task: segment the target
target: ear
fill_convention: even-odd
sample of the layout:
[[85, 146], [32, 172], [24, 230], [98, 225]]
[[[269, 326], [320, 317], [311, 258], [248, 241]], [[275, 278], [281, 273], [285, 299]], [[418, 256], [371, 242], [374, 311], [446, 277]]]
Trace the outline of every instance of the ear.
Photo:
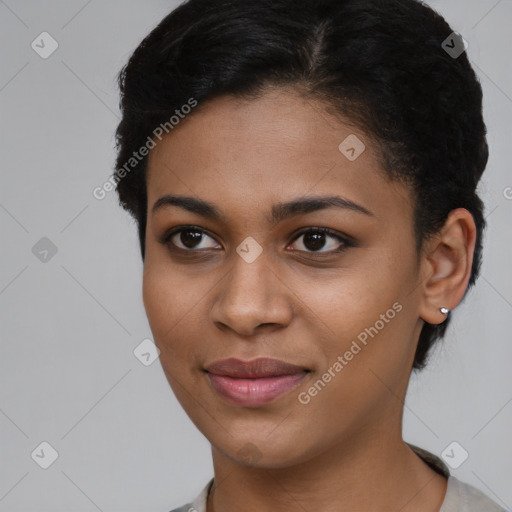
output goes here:
[[422, 256], [423, 275], [427, 276], [423, 282], [419, 315], [426, 322], [433, 324], [440, 324], [446, 319], [446, 315], [440, 312], [441, 307], [452, 310], [458, 305], [465, 293], [471, 274], [476, 237], [476, 228], [474, 220], [470, 212], [462, 208], [451, 211], [441, 231], [437, 234], [427, 243]]

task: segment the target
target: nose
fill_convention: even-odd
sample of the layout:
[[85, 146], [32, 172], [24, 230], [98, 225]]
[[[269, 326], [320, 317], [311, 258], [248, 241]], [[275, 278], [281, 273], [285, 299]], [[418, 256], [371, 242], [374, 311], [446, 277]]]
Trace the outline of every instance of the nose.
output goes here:
[[233, 256], [232, 269], [219, 284], [210, 312], [210, 317], [217, 327], [224, 330], [228, 329], [234, 331], [240, 336], [250, 336], [260, 331], [264, 328], [273, 330], [285, 327], [290, 324], [293, 312], [292, 301], [293, 294], [285, 285], [281, 276], [278, 276], [278, 270], [273, 269], [264, 251], [255, 261], [248, 263], [236, 253]]

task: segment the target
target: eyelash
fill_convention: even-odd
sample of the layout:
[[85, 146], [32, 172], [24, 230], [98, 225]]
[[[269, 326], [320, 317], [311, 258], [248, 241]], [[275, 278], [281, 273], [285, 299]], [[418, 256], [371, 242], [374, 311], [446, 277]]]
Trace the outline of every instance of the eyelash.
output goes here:
[[[341, 243], [341, 247], [334, 250], [319, 252], [311, 251], [295, 250], [292, 252], [304, 253], [308, 255], [313, 255], [313, 257], [324, 257], [342, 253], [350, 247], [354, 247], [355, 243], [345, 236], [340, 235], [337, 231], [323, 227], [310, 227], [302, 230], [295, 234], [291, 243], [296, 242], [302, 235], [310, 233], [320, 233], [328, 235], [335, 239]], [[171, 238], [175, 235], [186, 231], [197, 232], [208, 236], [214, 239], [207, 231], [196, 226], [190, 225], [173, 228], [165, 233], [158, 241], [162, 244], [168, 246], [171, 251], [185, 253], [197, 253], [204, 252], [208, 249], [184, 249], [175, 245], [171, 242]]]

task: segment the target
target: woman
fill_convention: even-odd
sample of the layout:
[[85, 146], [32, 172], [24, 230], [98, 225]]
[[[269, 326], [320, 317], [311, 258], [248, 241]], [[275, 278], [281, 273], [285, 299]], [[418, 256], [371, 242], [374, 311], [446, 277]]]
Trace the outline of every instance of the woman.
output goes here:
[[478, 490], [453, 478], [440, 458], [404, 442], [401, 429], [403, 404], [411, 372], [423, 368], [431, 345], [444, 335], [450, 316], [478, 277], [484, 228], [483, 205], [475, 191], [488, 159], [481, 88], [468, 61], [463, 41], [435, 11], [415, 0], [189, 0], [166, 17], [142, 42], [120, 74], [122, 120], [117, 131], [118, 157], [115, 178], [121, 204], [137, 219], [144, 270], [142, 297], [166, 377], [185, 411], [212, 445], [214, 476], [197, 499], [179, 509], [211, 512], [252, 511], [498, 511], [502, 509]]

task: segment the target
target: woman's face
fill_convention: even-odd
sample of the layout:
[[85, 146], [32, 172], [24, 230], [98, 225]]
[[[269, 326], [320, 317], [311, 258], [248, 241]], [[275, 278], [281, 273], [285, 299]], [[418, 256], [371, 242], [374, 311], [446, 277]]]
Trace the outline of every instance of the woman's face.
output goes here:
[[[408, 189], [383, 178], [373, 146], [365, 134], [326, 114], [320, 102], [303, 98], [292, 89], [270, 90], [258, 100], [244, 101], [226, 96], [201, 105], [150, 151], [147, 176], [148, 212], [143, 287], [145, 308], [165, 374], [184, 410], [217, 451], [239, 463], [265, 467], [286, 467], [338, 448], [354, 447], [374, 436], [400, 433], [402, 404], [422, 323], [418, 314], [420, 274], [413, 231], [413, 207]], [[192, 209], [194, 202], [160, 201], [160, 207], [152, 208], [163, 196], [188, 197], [212, 206]], [[253, 368], [240, 364], [268, 357], [296, 367], [261, 363]], [[340, 198], [326, 203], [299, 204], [314, 198]], [[190, 226], [185, 230], [161, 239], [179, 226]], [[240, 361], [229, 364], [211, 365], [232, 358]], [[314, 230], [327, 227], [333, 234]]]

